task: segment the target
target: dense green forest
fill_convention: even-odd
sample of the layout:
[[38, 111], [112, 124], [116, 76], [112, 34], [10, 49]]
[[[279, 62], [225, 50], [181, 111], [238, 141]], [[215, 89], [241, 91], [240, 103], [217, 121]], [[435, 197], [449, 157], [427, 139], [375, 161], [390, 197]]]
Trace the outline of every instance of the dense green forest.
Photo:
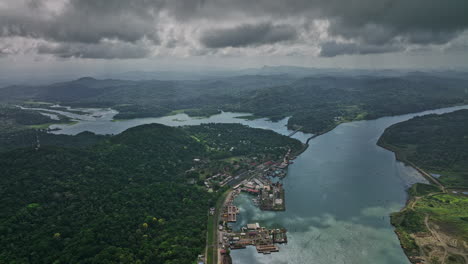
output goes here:
[[65, 104], [65, 105], [87, 107], [112, 107], [120, 112], [115, 118], [119, 119], [160, 116], [168, 114], [173, 110], [188, 109], [188, 114], [203, 115], [216, 113], [218, 108], [228, 103], [236, 102], [243, 94], [256, 89], [289, 83], [293, 80], [288, 76], [279, 75], [277, 76], [244, 76], [194, 81], [160, 81], [156, 80], [146, 81], [98, 80], [88, 77], [79, 79], [74, 81], [42, 86], [13, 86], [0, 88], [0, 102], [23, 102], [29, 100], [34, 100]]
[[210, 152], [214, 152], [215, 158], [226, 158], [230, 156], [243, 156], [265, 154], [269, 154], [277, 157], [282, 156], [287, 152], [290, 147], [294, 152], [302, 148], [302, 143], [296, 140], [292, 141], [287, 137], [281, 136], [271, 130], [253, 129], [248, 129], [244, 126], [239, 124], [216, 124], [204, 124], [197, 126], [188, 126], [184, 128], [197, 139], [205, 144], [209, 147]]
[[[379, 145], [395, 152], [399, 160], [413, 164], [434, 175], [448, 189], [443, 190], [438, 186], [418, 183], [409, 188], [410, 201], [407, 207], [397, 213], [392, 214], [392, 223], [395, 227], [405, 252], [410, 256], [415, 256], [415, 261], [421, 257], [430, 256], [433, 249], [441, 245], [435, 242], [431, 245], [422, 245], [416, 241], [417, 234], [429, 234], [428, 225], [437, 225], [437, 232], [442, 232], [451, 241], [468, 241], [468, 197], [460, 193], [468, 189], [468, 110], [460, 110], [455, 112], [439, 115], [433, 114], [415, 118], [394, 125], [386, 129], [378, 142]], [[465, 263], [456, 261], [451, 263]], [[452, 256], [455, 260], [460, 258]], [[427, 224], [425, 218], [429, 219]]]
[[64, 135], [55, 135], [47, 133], [46, 130], [50, 124], [70, 122], [70, 119], [58, 114], [59, 120], [55, 120], [36, 111], [32, 110], [26, 110], [11, 106], [4, 105], [0, 105], [0, 152], [9, 150], [20, 147], [24, 147], [35, 148], [39, 145], [44, 146], [52, 145], [57, 146], [82, 147], [83, 146], [93, 145], [103, 137], [87, 132], [81, 133], [75, 137]]
[[[269, 131], [249, 128], [238, 124], [206, 125], [198, 127], [175, 128], [152, 124], [132, 128], [116, 136], [96, 137], [94, 145], [85, 144], [80, 148], [53, 146], [40, 147], [37, 151], [31, 147], [17, 149], [0, 154], [0, 263], [192, 263], [205, 247], [207, 212], [208, 208], [214, 205], [219, 194], [207, 192], [205, 188], [196, 184], [190, 184], [186, 171], [196, 165], [195, 158], [202, 159], [206, 163], [218, 157], [240, 154], [228, 151], [215, 134], [228, 135], [226, 139], [230, 148], [239, 149], [244, 155], [256, 152], [275, 155], [277, 150], [301, 146], [298, 141]], [[60, 139], [55, 135], [50, 135], [52, 139], [56, 137], [59, 145], [75, 136]], [[249, 148], [242, 148], [248, 142]], [[87, 134], [88, 139], [94, 134]]]
[[341, 122], [364, 119], [373, 119], [385, 116], [397, 115], [444, 107], [468, 102], [468, 83], [463, 81], [428, 77], [409, 77], [358, 77], [354, 78], [344, 77], [312, 77], [299, 80], [289, 85], [265, 89], [259, 89], [252, 97], [242, 101], [240, 105], [232, 107], [231, 110], [240, 110], [252, 113], [259, 116], [265, 116], [274, 119], [280, 119], [287, 116], [291, 116], [288, 123], [289, 129], [298, 126], [302, 126], [302, 130], [314, 133], [320, 133], [333, 128]]
[[8, 132], [22, 130], [30, 128], [32, 126], [38, 125], [49, 124], [57, 121], [36, 111], [29, 110], [23, 110], [19, 108], [13, 106], [0, 104], [0, 132]]
[[116, 119], [160, 116], [169, 114], [174, 111], [183, 109], [189, 115], [203, 116], [218, 113], [220, 110], [250, 112], [260, 117], [266, 117], [275, 120], [291, 116], [288, 125], [291, 129], [300, 125], [303, 131], [320, 133], [331, 129], [341, 122], [364, 119], [373, 119], [384, 116], [396, 115], [466, 103], [468, 99], [468, 81], [462, 78], [437, 76], [426, 74], [411, 74], [391, 77], [381, 76], [352, 76], [340, 75], [332, 76], [320, 75], [303, 78], [281, 75], [252, 75], [193, 81], [140, 81], [98, 80], [91, 78], [84, 78], [69, 82], [40, 86], [11, 86], [0, 89], [0, 101], [20, 103], [30, 100], [43, 101], [81, 107], [111, 107], [119, 111]]
[[433, 114], [420, 117], [416, 117], [408, 121], [396, 124], [386, 129], [378, 143], [383, 146], [387, 147], [396, 152], [399, 158], [404, 161], [407, 160], [415, 164], [430, 173], [440, 175], [439, 179], [446, 187], [457, 188], [455, 187], [468, 188], [468, 110], [461, 110], [451, 113], [440, 115]]
[[59, 134], [57, 135], [48, 133], [44, 130], [30, 128], [32, 129], [26, 129], [15, 131], [0, 131], [0, 152], [12, 150], [21, 147], [33, 149], [37, 147], [38, 145], [42, 147], [49, 146], [60, 146], [78, 148], [90, 146], [95, 144], [107, 136], [97, 135], [90, 132], [82, 132], [74, 136]]

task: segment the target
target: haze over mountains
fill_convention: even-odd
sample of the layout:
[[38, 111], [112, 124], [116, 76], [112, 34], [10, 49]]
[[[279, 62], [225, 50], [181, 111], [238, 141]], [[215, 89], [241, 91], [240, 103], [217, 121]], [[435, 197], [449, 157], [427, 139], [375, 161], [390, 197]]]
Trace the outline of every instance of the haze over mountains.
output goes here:
[[292, 66], [264, 66], [259, 68], [231, 69], [199, 69], [195, 68], [184, 70], [169, 70], [121, 71], [115, 71], [85, 74], [78, 72], [57, 73], [53, 72], [31, 72], [26, 75], [20, 72], [10, 73], [0, 73], [0, 88], [12, 85], [41, 85], [50, 84], [56, 82], [64, 82], [88, 76], [98, 79], [108, 79], [131, 80], [137, 81], [142, 80], [200, 80], [231, 77], [245, 75], [288, 75], [294, 77], [305, 77], [314, 75], [331, 75], [350, 76], [363, 75], [386, 76], [398, 76], [410, 74], [424, 74], [440, 76], [462, 78], [467, 79], [468, 68], [446, 69], [364, 69], [324, 68], [316, 68]]
[[[179, 79], [171, 80], [171, 73], [159, 72], [130, 72], [122, 75], [120, 79], [97, 79], [89, 77], [46, 85], [16, 85], [0, 88], [0, 102], [9, 103], [20, 103], [28, 100], [49, 102], [72, 106], [87, 107], [110, 107], [119, 111], [116, 119], [124, 119], [140, 117], [152, 117], [166, 115], [176, 110], [182, 110], [191, 116], [205, 116], [227, 111], [249, 112], [261, 117], [265, 117], [276, 120], [291, 116], [288, 124], [289, 128], [300, 127], [306, 132], [319, 133], [332, 128], [342, 122], [363, 119], [372, 119], [388, 115], [397, 115], [464, 103], [468, 97], [468, 75], [463, 72], [453, 71], [410, 71], [390, 70], [380, 71], [358, 70], [316, 69], [294, 67], [262, 67], [264, 68], [229, 72], [219, 71], [207, 72], [203, 75], [178, 73]], [[167, 77], [159, 80], [155, 77]]]

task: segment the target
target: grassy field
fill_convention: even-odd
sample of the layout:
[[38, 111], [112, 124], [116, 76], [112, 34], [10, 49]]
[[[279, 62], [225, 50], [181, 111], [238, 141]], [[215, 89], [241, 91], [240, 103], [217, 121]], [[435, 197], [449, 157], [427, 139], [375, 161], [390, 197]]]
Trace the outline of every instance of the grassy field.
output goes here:
[[[419, 185], [419, 194], [426, 193], [419, 197], [419, 199], [415, 200], [413, 205], [408, 207], [400, 212], [392, 214], [392, 224], [396, 227], [396, 231], [398, 235], [402, 246], [408, 255], [419, 255], [420, 249], [414, 238], [415, 234], [429, 233], [424, 220], [428, 216], [428, 221], [435, 224], [439, 227], [438, 231], [448, 235], [452, 238], [462, 241], [468, 241], [468, 197], [460, 194], [434, 193], [427, 195], [428, 190], [438, 190], [435, 186], [420, 188], [424, 185]], [[464, 263], [462, 262], [452, 262], [455, 263]]]
[[434, 185], [425, 184], [421, 183], [417, 183], [411, 186], [411, 187], [408, 191], [409, 195], [413, 197], [426, 195], [432, 193], [441, 192], [440, 188]]
[[463, 195], [453, 194], [437, 194], [430, 196], [426, 196], [419, 200], [415, 205], [415, 210], [423, 214], [427, 214], [430, 220], [438, 225], [443, 232], [462, 240], [468, 241], [468, 197]]

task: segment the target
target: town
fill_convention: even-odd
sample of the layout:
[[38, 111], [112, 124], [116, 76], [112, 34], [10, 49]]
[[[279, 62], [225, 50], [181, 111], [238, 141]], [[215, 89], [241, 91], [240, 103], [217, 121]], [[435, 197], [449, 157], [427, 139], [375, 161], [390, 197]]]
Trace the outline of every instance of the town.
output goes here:
[[219, 208], [210, 208], [209, 215], [215, 219], [218, 225], [216, 238], [218, 263], [231, 263], [229, 254], [230, 250], [242, 249], [248, 246], [255, 246], [258, 253], [269, 254], [280, 251], [276, 244], [287, 243], [287, 230], [283, 228], [269, 228], [263, 227], [256, 223], [247, 224], [239, 230], [232, 230], [230, 223], [237, 222], [240, 211], [238, 207], [234, 205], [235, 198], [242, 193], [252, 196], [252, 202], [262, 210], [267, 211], [285, 211], [285, 192], [281, 180], [286, 176], [286, 172], [288, 165], [293, 163], [294, 157], [291, 157], [291, 150], [289, 149], [279, 162], [267, 161], [253, 166], [247, 171], [242, 172], [235, 176], [219, 173], [207, 178], [204, 182], [205, 187], [210, 191], [212, 191], [213, 186], [226, 187], [230, 188], [222, 204]]

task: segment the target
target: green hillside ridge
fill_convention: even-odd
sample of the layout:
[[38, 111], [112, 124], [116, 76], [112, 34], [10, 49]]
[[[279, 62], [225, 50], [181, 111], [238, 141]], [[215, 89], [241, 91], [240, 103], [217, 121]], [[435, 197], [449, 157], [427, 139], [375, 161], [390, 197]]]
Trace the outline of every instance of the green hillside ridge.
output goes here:
[[168, 115], [182, 109], [190, 116], [209, 116], [224, 111], [250, 112], [257, 116], [277, 120], [290, 116], [287, 127], [301, 126], [303, 131], [317, 134], [333, 129], [336, 125], [345, 122], [418, 112], [431, 109], [463, 104], [468, 102], [468, 80], [461, 78], [435, 76], [423, 74], [410, 74], [392, 77], [378, 76], [332, 76], [320, 75], [303, 78], [284, 75], [250, 75], [194, 81], [144, 81], [98, 80], [91, 78], [84, 78], [73, 81], [42, 86], [13, 86], [0, 89], [0, 102], [13, 103], [31, 102], [33, 100], [78, 107], [110, 107], [119, 111], [115, 119], [127, 119], [141, 117], [154, 117]]
[[[379, 145], [395, 152], [398, 159], [402, 161], [418, 167], [438, 178], [444, 189], [438, 186], [419, 183], [412, 186], [408, 191], [410, 196], [408, 205], [401, 211], [392, 215], [392, 223], [395, 227], [403, 248], [412, 262], [416, 263], [422, 259], [429, 260], [431, 264], [443, 260], [443, 256], [435, 255], [429, 258], [434, 250], [438, 248], [448, 248], [446, 263], [465, 263], [459, 252], [466, 252], [461, 241], [468, 241], [468, 196], [461, 193], [468, 191], [468, 110], [460, 110], [451, 113], [439, 115], [430, 115], [414, 118], [387, 128], [379, 140]], [[424, 237], [435, 232], [440, 232], [449, 238], [431, 245], [424, 245]]]
[[[175, 128], [152, 124], [132, 128], [116, 136], [98, 138], [95, 145], [75, 148], [52, 146], [42, 147], [37, 150], [31, 147], [0, 153], [0, 215], [0, 263], [188, 263], [193, 263], [205, 246], [208, 208], [215, 205], [219, 192], [210, 193], [203, 187], [197, 184], [189, 184], [189, 178], [200, 176], [186, 173], [195, 163], [194, 158], [201, 159], [208, 164], [215, 162], [217, 157], [230, 157], [241, 153], [226, 152], [223, 147], [213, 148], [220, 143], [208, 136], [211, 132], [231, 135], [230, 147], [238, 148], [245, 155], [275, 155], [278, 149], [303, 147], [298, 141], [266, 130], [249, 128], [238, 124], [208, 125], [200, 127]], [[240, 148], [247, 139], [252, 151]]]

